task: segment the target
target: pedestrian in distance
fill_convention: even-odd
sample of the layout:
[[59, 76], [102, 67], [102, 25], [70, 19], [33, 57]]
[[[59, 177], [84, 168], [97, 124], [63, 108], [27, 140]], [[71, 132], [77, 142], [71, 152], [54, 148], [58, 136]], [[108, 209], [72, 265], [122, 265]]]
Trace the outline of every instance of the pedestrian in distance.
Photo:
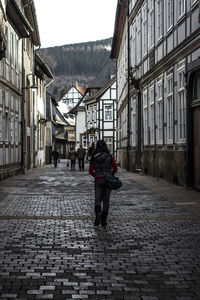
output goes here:
[[79, 171], [84, 170], [84, 161], [86, 153], [85, 147], [84, 149], [82, 145], [80, 145], [80, 149], [79, 147], [77, 151], [77, 155], [79, 166], [79, 170], [81, 170]]
[[90, 159], [92, 155], [94, 150], [95, 150], [95, 145], [93, 141], [92, 144], [92, 145], [88, 147], [88, 158]]
[[95, 193], [95, 207], [94, 207], [96, 218], [95, 216], [94, 226], [99, 226], [101, 222], [101, 226], [106, 227], [107, 223], [107, 218], [109, 210], [109, 204], [111, 191], [108, 187], [106, 183], [104, 174], [106, 173], [114, 175], [117, 171], [117, 165], [114, 158], [110, 153], [104, 140], [99, 140], [96, 145], [96, 149], [94, 151], [90, 160], [89, 171], [90, 175], [92, 175], [95, 179], [94, 185]]
[[59, 156], [59, 152], [58, 151], [56, 147], [54, 151], [52, 151], [52, 155], [53, 159], [54, 167], [57, 167], [58, 160]]
[[75, 167], [77, 154], [74, 148], [72, 148], [69, 153], [68, 156], [69, 161], [70, 159], [71, 165], [71, 170], [74, 171], [75, 171]]

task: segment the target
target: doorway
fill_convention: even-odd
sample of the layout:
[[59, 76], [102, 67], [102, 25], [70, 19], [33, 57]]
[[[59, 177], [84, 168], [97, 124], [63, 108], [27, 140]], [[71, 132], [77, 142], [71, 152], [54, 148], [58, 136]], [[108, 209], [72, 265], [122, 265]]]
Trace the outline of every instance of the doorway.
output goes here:
[[194, 76], [193, 91], [193, 101], [192, 103], [193, 111], [194, 129], [193, 133], [194, 143], [194, 187], [200, 190], [200, 73], [197, 73], [195, 77]]

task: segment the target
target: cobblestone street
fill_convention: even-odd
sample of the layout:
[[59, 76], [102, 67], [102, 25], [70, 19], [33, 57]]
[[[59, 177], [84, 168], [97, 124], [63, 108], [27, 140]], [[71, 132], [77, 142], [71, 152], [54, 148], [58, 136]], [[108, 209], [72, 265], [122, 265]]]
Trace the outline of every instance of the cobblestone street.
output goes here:
[[16, 176], [0, 182], [0, 271], [1, 279], [0, 286], [1, 294], [0, 299], [59, 299], [140, 300], [179, 300], [200, 299], [200, 219], [182, 207], [152, 192], [126, 175], [127, 171], [121, 170], [117, 173], [124, 183], [120, 191], [112, 192], [107, 228], [94, 228], [94, 203], [93, 180], [88, 173], [88, 164], [84, 172], [70, 171], [63, 159], [56, 169], [52, 165], [48, 165], [22, 175]]

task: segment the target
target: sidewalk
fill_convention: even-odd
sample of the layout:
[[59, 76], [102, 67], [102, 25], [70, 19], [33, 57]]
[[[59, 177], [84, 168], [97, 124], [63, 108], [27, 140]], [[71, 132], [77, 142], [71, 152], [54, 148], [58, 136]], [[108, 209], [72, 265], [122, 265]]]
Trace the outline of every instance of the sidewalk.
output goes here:
[[200, 217], [200, 192], [193, 189], [184, 188], [173, 184], [171, 184], [162, 179], [158, 179], [154, 177], [149, 176], [142, 174], [133, 173], [122, 170], [123, 174], [125, 178], [130, 179], [140, 184], [154, 193], [154, 194], [159, 195], [168, 200], [172, 202], [176, 205], [180, 206], [188, 211], [192, 214], [198, 217]]
[[88, 164], [85, 171], [71, 171], [66, 166], [66, 161], [62, 159], [57, 168], [49, 165], [29, 171], [25, 174], [13, 177], [0, 182], [0, 300], [16, 299], [21, 300], [43, 299], [66, 300], [74, 299], [103, 300], [200, 300], [200, 251], [199, 247], [200, 233], [200, 220], [196, 213], [199, 208], [198, 192], [185, 190], [180, 188], [144, 175], [135, 174], [119, 169], [118, 174], [123, 183], [121, 190], [111, 192], [110, 207], [107, 229], [95, 228], [93, 224], [94, 218], [94, 185], [92, 177], [88, 173]]

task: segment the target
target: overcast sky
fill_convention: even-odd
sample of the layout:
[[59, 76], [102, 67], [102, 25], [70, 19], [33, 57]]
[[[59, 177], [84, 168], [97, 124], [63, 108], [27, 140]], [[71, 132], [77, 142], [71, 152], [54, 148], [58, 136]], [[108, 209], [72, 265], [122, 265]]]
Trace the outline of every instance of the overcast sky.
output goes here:
[[93, 41], [113, 37], [115, 16], [117, 4], [117, 0], [34, 0], [41, 41], [41, 47], [47, 47], [63, 45], [74, 43]]

